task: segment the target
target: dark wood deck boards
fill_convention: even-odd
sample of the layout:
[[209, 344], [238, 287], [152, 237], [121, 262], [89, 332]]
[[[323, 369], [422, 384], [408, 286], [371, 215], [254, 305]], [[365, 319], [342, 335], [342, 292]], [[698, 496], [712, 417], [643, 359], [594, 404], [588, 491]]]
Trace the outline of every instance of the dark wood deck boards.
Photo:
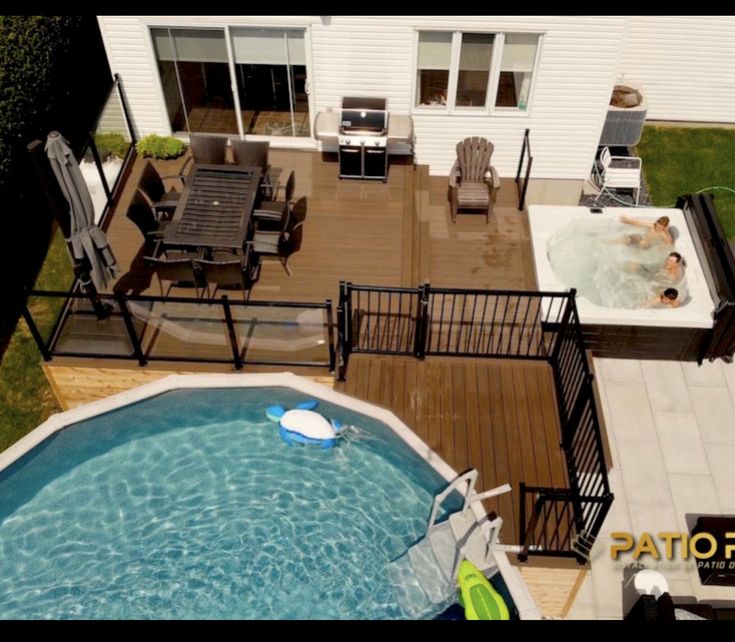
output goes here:
[[[281, 169], [282, 181], [292, 169], [296, 175], [295, 199], [307, 197], [307, 212], [302, 248], [289, 261], [294, 276], [289, 277], [278, 261], [266, 259], [259, 282], [254, 286], [251, 297], [256, 300], [321, 301], [327, 298], [337, 299], [339, 279], [360, 283], [391, 286], [415, 286], [427, 278], [436, 286], [456, 287], [533, 289], [535, 283], [526, 214], [515, 209], [515, 184], [504, 179], [494, 217], [486, 225], [482, 216], [462, 215], [454, 225], [449, 215], [446, 177], [429, 177], [425, 166], [414, 167], [404, 159], [392, 157], [388, 183], [337, 179], [336, 159], [314, 152], [271, 150], [271, 165]], [[123, 275], [109, 286], [143, 294], [159, 294], [158, 286], [144, 266], [141, 233], [125, 215], [140, 178], [144, 160], [139, 158], [135, 162], [108, 226], [108, 235]], [[184, 161], [179, 159], [174, 161], [154, 161], [162, 175], [175, 175]], [[177, 287], [172, 293], [186, 296], [190, 290]], [[167, 186], [181, 189], [180, 181], [173, 181]]]
[[[429, 176], [427, 166], [414, 167], [407, 158], [392, 158], [388, 182], [338, 180], [336, 157], [310, 152], [271, 150], [271, 166], [281, 169], [281, 181], [293, 170], [296, 175], [295, 199], [307, 198], [307, 211], [302, 248], [288, 260], [294, 276], [289, 277], [277, 259], [264, 259], [260, 278], [250, 293], [250, 300], [323, 302], [330, 297], [336, 307], [340, 279], [362, 284], [393, 286], [416, 286], [428, 279], [434, 286], [531, 289], [535, 286], [526, 214], [515, 209], [515, 184], [504, 179], [493, 218], [486, 225], [482, 216], [462, 215], [454, 225], [449, 214], [446, 178]], [[145, 160], [137, 158], [107, 224], [108, 237], [121, 269], [121, 276], [109, 284], [109, 290], [118, 289], [133, 294], [161, 295], [159, 284], [145, 264], [141, 232], [125, 215], [135, 192]], [[150, 330], [146, 334], [144, 347], [152, 354], [174, 354], [194, 358], [229, 358], [226, 342], [199, 342]], [[73, 335], [76, 344], [100, 342], [100, 338], [90, 334], [88, 327], [72, 318], [66, 332]], [[162, 175], [177, 175], [184, 159], [154, 162]], [[171, 288], [171, 295], [195, 297], [193, 288]], [[445, 407], [462, 403], [459, 399], [446, 400]], [[230, 297], [238, 300], [244, 295], [232, 290]], [[182, 189], [178, 179], [166, 186]]]
[[479, 489], [487, 489], [509, 482], [514, 491], [486, 504], [486, 508], [497, 512], [504, 520], [502, 538], [505, 543], [517, 543], [519, 515], [519, 482], [530, 485], [566, 487], [567, 483], [560, 442], [552, 371], [546, 363], [514, 360], [488, 360], [439, 357], [419, 361], [414, 358], [354, 355], [350, 359], [346, 382], [337, 386], [341, 391], [390, 409], [418, 434], [422, 439], [458, 472], [474, 467], [479, 471]]

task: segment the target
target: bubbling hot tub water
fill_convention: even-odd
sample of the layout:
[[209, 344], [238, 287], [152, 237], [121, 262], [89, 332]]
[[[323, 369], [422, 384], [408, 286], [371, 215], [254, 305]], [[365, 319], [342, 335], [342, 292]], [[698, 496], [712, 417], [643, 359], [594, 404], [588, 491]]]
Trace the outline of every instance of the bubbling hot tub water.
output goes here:
[[595, 304], [609, 308], [638, 309], [667, 288], [674, 287], [679, 291], [679, 300], [683, 306], [687, 303], [686, 275], [682, 280], [675, 282], [663, 270], [667, 256], [677, 247], [658, 242], [645, 249], [636, 245], [617, 242], [632, 234], [643, 232], [643, 228], [632, 227], [611, 219], [593, 220], [578, 219], [570, 221], [550, 236], [547, 245], [547, 254], [554, 273], [559, 280], [567, 286], [576, 288], [579, 294]]

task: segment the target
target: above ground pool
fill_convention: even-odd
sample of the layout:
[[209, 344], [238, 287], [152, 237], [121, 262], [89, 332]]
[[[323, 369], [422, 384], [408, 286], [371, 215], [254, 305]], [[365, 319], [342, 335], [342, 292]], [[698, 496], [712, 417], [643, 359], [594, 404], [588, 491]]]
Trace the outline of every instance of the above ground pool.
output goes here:
[[335, 449], [285, 444], [264, 411], [273, 402], [293, 408], [307, 396], [288, 388], [197, 388], [170, 391], [77, 423], [50, 436], [0, 472], [0, 618], [403, 618], [385, 567], [424, 534], [434, 494], [446, 485], [446, 480], [384, 423], [322, 400], [318, 409], [325, 417], [350, 425]]

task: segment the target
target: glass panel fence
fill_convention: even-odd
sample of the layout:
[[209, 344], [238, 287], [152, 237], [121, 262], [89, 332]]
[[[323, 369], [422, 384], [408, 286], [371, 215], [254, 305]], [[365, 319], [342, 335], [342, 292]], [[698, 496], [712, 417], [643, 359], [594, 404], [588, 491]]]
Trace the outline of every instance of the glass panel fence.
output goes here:
[[[57, 329], [55, 341], [51, 347], [54, 355], [87, 355], [100, 358], [109, 357], [134, 357], [134, 349], [121, 310], [112, 296], [100, 296], [95, 304], [87, 297], [82, 295], [70, 298], [66, 312]], [[41, 301], [49, 309], [60, 310], [66, 303], [67, 299], [63, 297], [36, 297], [32, 295], [28, 300], [28, 307], [30, 312], [34, 301]], [[49, 327], [49, 320], [42, 315], [34, 315], [33, 320], [43, 329], [49, 328], [48, 335], [42, 335], [47, 343], [51, 335], [53, 324]]]
[[119, 87], [116, 83], [111, 90], [92, 134], [101, 164], [101, 168], [96, 165], [91, 144], [87, 145], [80, 164], [80, 168], [90, 193], [94, 207], [96, 224], [100, 222], [108, 200], [108, 195], [105, 186], [112, 192], [121, 172], [126, 158], [133, 143], [132, 137], [120, 97]]
[[208, 304], [196, 300], [174, 299], [149, 300], [130, 296], [127, 305], [135, 324], [142, 350], [147, 359], [222, 362], [233, 362], [233, 357], [222, 303]]
[[231, 301], [231, 310], [241, 356], [245, 363], [256, 363], [329, 365], [329, 329], [326, 309], [322, 307], [262, 306]]

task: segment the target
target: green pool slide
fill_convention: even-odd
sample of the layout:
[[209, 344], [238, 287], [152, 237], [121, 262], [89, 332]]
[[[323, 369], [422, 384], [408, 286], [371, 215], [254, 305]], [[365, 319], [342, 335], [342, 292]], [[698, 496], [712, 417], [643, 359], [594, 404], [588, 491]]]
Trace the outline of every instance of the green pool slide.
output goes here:
[[465, 610], [465, 616], [467, 620], [509, 620], [509, 610], [503, 599], [481, 572], [468, 560], [463, 560], [460, 565], [458, 579], [460, 603]]

